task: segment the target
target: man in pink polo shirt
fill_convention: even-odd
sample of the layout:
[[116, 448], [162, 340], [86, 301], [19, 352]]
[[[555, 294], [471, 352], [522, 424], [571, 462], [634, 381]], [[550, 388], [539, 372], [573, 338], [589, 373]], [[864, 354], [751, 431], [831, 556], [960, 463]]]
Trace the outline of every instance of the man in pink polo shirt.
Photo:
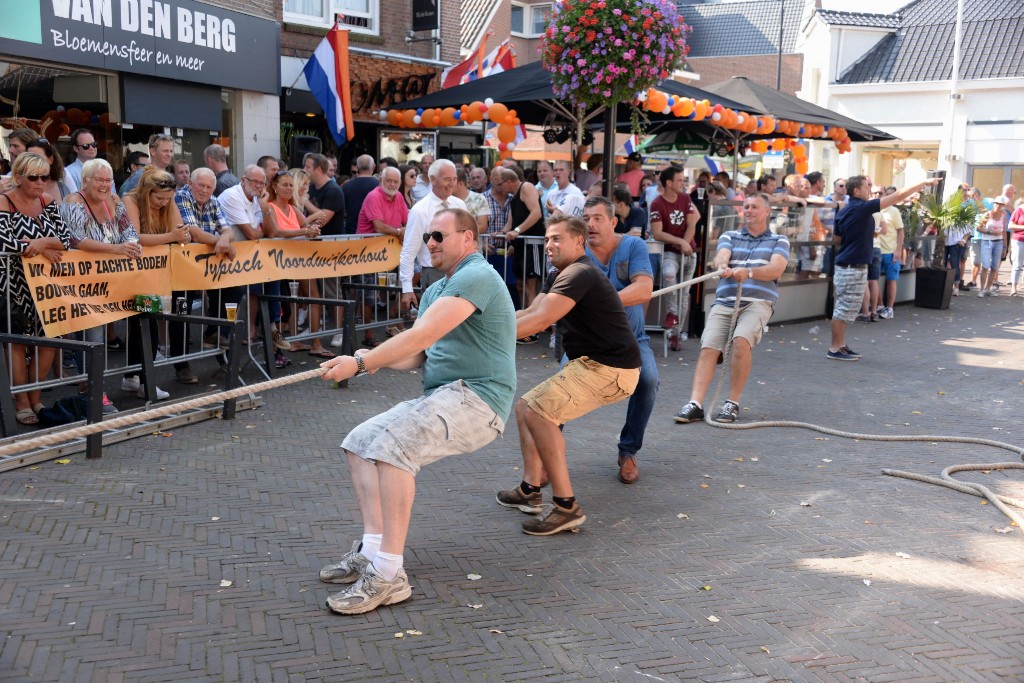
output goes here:
[[366, 196], [359, 214], [356, 233], [361, 234], [378, 233], [402, 237], [407, 220], [409, 210], [404, 200], [398, 192], [401, 182], [401, 172], [395, 167], [387, 167], [381, 171], [380, 185]]

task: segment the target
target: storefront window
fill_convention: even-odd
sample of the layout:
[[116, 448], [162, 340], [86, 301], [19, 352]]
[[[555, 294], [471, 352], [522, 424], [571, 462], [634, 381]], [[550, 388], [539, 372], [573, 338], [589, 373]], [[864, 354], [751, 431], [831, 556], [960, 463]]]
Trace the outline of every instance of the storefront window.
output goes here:
[[405, 163], [417, 161], [428, 154], [436, 157], [436, 134], [432, 132], [413, 132], [390, 130], [381, 131], [379, 158], [393, 157], [400, 163]]
[[117, 75], [70, 70], [60, 66], [45, 66], [12, 62], [0, 62], [0, 101], [13, 102], [10, 109], [15, 115], [0, 120], [0, 153], [5, 159], [10, 158], [5, 139], [12, 129], [21, 126], [30, 128], [49, 140], [61, 154], [66, 165], [76, 160], [76, 154], [71, 145], [71, 133], [80, 128], [88, 129], [96, 141], [98, 156], [107, 160], [114, 169], [115, 181], [119, 186], [131, 171], [125, 165], [131, 151], [148, 152], [148, 141], [151, 134], [158, 133], [170, 135], [175, 141], [175, 159], [186, 159], [192, 169], [202, 164], [202, 151], [212, 142], [219, 142], [228, 150], [230, 164], [237, 161], [230, 157], [233, 129], [233, 91], [226, 90], [221, 93], [222, 113], [220, 130], [200, 130], [173, 126], [134, 124], [120, 121], [119, 90], [121, 83]]

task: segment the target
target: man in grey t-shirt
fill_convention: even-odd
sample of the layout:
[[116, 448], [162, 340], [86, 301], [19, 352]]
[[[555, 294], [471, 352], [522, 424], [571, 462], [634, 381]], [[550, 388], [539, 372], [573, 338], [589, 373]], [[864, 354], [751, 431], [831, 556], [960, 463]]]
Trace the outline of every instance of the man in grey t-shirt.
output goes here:
[[412, 590], [403, 567], [403, 555], [415, 491], [415, 476], [422, 466], [451, 455], [468, 453], [486, 445], [503, 432], [515, 393], [515, 313], [503, 281], [477, 251], [476, 220], [463, 209], [444, 209], [432, 218], [424, 235], [433, 266], [445, 274], [422, 294], [420, 314], [413, 327], [376, 347], [326, 361], [324, 379], [338, 381], [386, 368], [406, 370], [422, 367], [425, 395], [402, 403], [354, 428], [343, 441], [363, 519], [363, 536], [339, 562], [325, 566], [320, 572], [322, 582], [353, 585], [327, 599], [328, 608], [340, 614], [359, 614], [408, 599]]

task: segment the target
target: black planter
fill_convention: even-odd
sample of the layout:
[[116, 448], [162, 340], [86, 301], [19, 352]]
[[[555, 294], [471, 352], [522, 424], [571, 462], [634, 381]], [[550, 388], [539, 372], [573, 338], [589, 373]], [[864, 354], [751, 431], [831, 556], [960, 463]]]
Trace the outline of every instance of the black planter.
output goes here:
[[954, 270], [946, 268], [924, 267], [916, 268], [915, 306], [943, 310], [949, 308], [954, 278]]

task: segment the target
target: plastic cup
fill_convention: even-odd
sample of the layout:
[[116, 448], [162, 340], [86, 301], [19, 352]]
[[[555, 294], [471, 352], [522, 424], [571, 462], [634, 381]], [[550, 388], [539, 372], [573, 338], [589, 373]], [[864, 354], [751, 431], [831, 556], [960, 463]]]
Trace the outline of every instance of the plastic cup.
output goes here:
[[393, 287], [397, 286], [397, 273], [387, 273], [387, 287]]
[[229, 322], [235, 322], [237, 319], [237, 303], [225, 303], [226, 317]]
[[378, 286], [387, 286], [388, 282], [388, 273], [377, 273], [377, 282]]
[[289, 282], [290, 294], [293, 297], [297, 297], [299, 292], [299, 282]]
[[171, 296], [160, 296], [161, 308], [161, 313], [171, 313]]
[[705, 196], [705, 192], [706, 188], [700, 187], [697, 188], [697, 193], [698, 199], [703, 200]]

